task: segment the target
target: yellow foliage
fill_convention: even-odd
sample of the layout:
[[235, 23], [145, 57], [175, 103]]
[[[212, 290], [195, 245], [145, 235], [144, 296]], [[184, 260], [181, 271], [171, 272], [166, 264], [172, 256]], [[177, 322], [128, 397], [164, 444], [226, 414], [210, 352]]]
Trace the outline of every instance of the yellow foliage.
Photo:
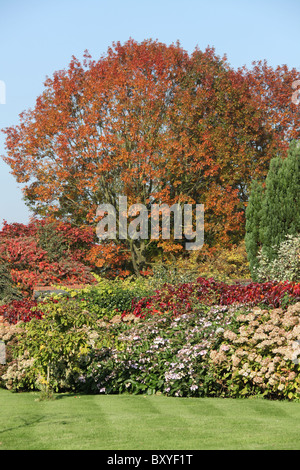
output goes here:
[[250, 279], [251, 275], [249, 269], [249, 265], [244, 240], [237, 246], [233, 246], [229, 248], [224, 248], [217, 251], [211, 255], [207, 255], [199, 264], [199, 268], [203, 277], [213, 277], [218, 280], [228, 280], [226, 281], [237, 279]]
[[225, 281], [229, 282], [236, 279], [251, 279], [251, 275], [249, 269], [249, 265], [244, 240], [239, 245], [228, 248], [224, 248], [213, 251], [193, 252], [187, 257], [178, 258], [175, 262], [172, 263], [173, 267], [176, 268], [178, 274], [191, 273], [194, 278], [197, 277], [213, 278], [220, 281]]

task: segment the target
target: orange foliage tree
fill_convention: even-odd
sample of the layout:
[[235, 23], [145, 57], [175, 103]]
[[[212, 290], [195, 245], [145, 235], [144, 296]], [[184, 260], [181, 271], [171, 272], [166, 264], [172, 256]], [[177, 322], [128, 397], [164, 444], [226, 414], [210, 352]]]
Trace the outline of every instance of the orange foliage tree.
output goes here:
[[[250, 71], [243, 69], [233, 70], [225, 58], [218, 57], [213, 49], [208, 48], [203, 52], [197, 48], [189, 55], [178, 43], [168, 46], [157, 41], [148, 40], [138, 43], [131, 39], [124, 44], [116, 43], [97, 62], [86, 52], [82, 62], [74, 57], [66, 70], [59, 71], [45, 81], [45, 91], [38, 97], [34, 109], [20, 114], [20, 124], [5, 129], [7, 154], [4, 158], [19, 183], [24, 183], [24, 197], [34, 214], [67, 220], [76, 225], [88, 224], [95, 225], [97, 206], [102, 203], [110, 203], [117, 208], [119, 195], [127, 196], [129, 205], [139, 202], [150, 208], [153, 203], [203, 203], [205, 208], [205, 244], [211, 248], [239, 242], [244, 237], [244, 215], [250, 179], [266, 176], [270, 159], [277, 152], [285, 153], [286, 148], [278, 143], [299, 135], [299, 115], [291, 101], [291, 84], [298, 74], [287, 69], [274, 70], [258, 64]], [[121, 240], [116, 238], [93, 248], [90, 256], [101, 265], [115, 256], [120, 257], [120, 262], [127, 262], [130, 258], [136, 273], [144, 268], [159, 251], [178, 253], [183, 251], [184, 240]], [[268, 107], [268, 96], [272, 96], [272, 111]]]

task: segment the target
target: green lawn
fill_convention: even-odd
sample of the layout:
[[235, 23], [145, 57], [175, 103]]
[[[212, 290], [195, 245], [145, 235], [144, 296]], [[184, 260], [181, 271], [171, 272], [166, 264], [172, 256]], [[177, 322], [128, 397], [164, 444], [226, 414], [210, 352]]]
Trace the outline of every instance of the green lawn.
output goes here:
[[300, 403], [271, 401], [259, 399], [179, 398], [170, 398], [162, 396], [101, 396], [79, 396], [64, 394], [57, 395], [54, 401], [37, 401], [39, 393], [17, 394], [0, 389], [0, 449], [5, 450], [133, 450], [158, 450], [257, 449], [277, 450], [282, 449], [300, 450]]

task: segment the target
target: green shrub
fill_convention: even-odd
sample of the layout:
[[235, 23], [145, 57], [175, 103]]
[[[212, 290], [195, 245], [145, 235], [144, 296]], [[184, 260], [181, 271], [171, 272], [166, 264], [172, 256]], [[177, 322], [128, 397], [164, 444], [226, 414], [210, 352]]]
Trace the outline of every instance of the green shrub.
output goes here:
[[[262, 269], [266, 269], [266, 262], [271, 262], [277, 259], [278, 251], [280, 245], [284, 240], [287, 235], [297, 236], [300, 232], [300, 214], [299, 210], [300, 202], [300, 142], [294, 141], [290, 143], [287, 157], [284, 159], [278, 156], [271, 159], [268, 173], [264, 185], [258, 182], [254, 181], [252, 186], [246, 211], [246, 232], [245, 239], [251, 274], [253, 279], [257, 280], [258, 269], [261, 261], [263, 265]], [[260, 257], [258, 260], [258, 254], [261, 249]]]
[[277, 253], [277, 249], [287, 234], [292, 235], [297, 235], [300, 231], [300, 214], [299, 210], [300, 204], [300, 142], [292, 141], [290, 144], [287, 157], [284, 160], [277, 156], [270, 161], [270, 168], [266, 180], [266, 186], [262, 204], [261, 216], [259, 229], [262, 246], [263, 251], [270, 260], [276, 259]]
[[156, 289], [162, 287], [165, 283], [174, 285], [181, 283], [190, 282], [196, 279], [199, 273], [198, 269], [195, 268], [195, 264], [190, 256], [189, 258], [179, 259], [175, 261], [167, 263], [157, 262], [153, 265], [152, 270], [152, 275], [148, 279], [149, 284], [156, 288]]
[[245, 214], [246, 215], [245, 236], [245, 245], [248, 259], [249, 263], [249, 267], [251, 274], [253, 280], [257, 280], [254, 270], [258, 263], [257, 256], [259, 250], [261, 246], [260, 231], [259, 232], [260, 227], [262, 206], [264, 191], [262, 182], [254, 180], [251, 185], [251, 190]]
[[[137, 300], [145, 296], [151, 295], [154, 291], [154, 287], [145, 279], [131, 279], [129, 278], [125, 280], [116, 279], [112, 280], [104, 279], [96, 276], [98, 283], [94, 286], [90, 286], [80, 290], [74, 290], [62, 287], [59, 287], [63, 290], [65, 290], [68, 297], [79, 301], [82, 310], [87, 310], [91, 313], [95, 314], [98, 318], [111, 318], [115, 315], [131, 309], [132, 302], [135, 298]], [[60, 299], [61, 295], [51, 297], [56, 299]]]
[[200, 262], [198, 266], [198, 272], [201, 273], [201, 277], [212, 278], [216, 280], [227, 282], [238, 279], [249, 279], [251, 277], [245, 244], [244, 240], [237, 245], [234, 245], [229, 248], [225, 248], [219, 249], [214, 253], [203, 258], [203, 262]]
[[[73, 388], [74, 377], [80, 372], [82, 363], [84, 363], [90, 351], [95, 345], [99, 339], [97, 323], [98, 319], [94, 314], [82, 309], [81, 302], [71, 301], [67, 298], [62, 298], [58, 301], [50, 301], [41, 305], [43, 313], [42, 319], [33, 318], [30, 322], [22, 324], [23, 332], [16, 345], [15, 350], [16, 358], [9, 366], [2, 379], [10, 388], [15, 390], [24, 389], [25, 384], [28, 389], [68, 390]], [[22, 369], [21, 380], [19, 373]]]
[[[29, 322], [11, 326], [8, 332], [0, 324], [0, 336], [9, 346], [10, 358], [1, 375], [1, 385], [12, 390], [40, 389], [47, 398], [54, 391], [72, 391], [88, 393], [161, 393], [172, 396], [215, 396], [234, 397], [262, 395], [268, 398], [289, 399], [300, 399], [299, 367], [297, 357], [300, 352], [298, 341], [300, 337], [300, 301], [285, 308], [266, 309], [232, 305], [205, 306], [198, 301], [185, 310], [184, 298], [178, 290], [177, 301], [183, 307], [178, 315], [174, 315], [174, 311], [161, 306], [160, 310], [155, 309], [142, 320], [132, 313], [100, 316], [99, 312], [85, 309], [86, 301], [69, 291], [70, 297], [66, 296], [44, 302], [38, 307], [44, 312], [41, 319], [34, 318]], [[136, 293], [138, 283], [127, 281], [122, 286], [128, 285], [128, 291]], [[139, 284], [148, 289], [147, 283], [142, 280]], [[113, 312], [111, 304], [106, 311]], [[177, 292], [174, 286], [170, 286], [171, 291]], [[106, 292], [105, 298], [113, 293]]]
[[174, 262], [162, 263], [158, 262], [152, 266], [153, 275], [148, 279], [149, 283], [159, 289], [165, 283], [174, 285], [182, 283], [188, 283], [196, 281], [198, 277], [211, 278], [225, 282], [238, 279], [249, 279], [251, 276], [249, 269], [249, 265], [247, 257], [247, 253], [244, 240], [237, 245], [233, 245], [229, 248], [220, 248], [213, 252], [193, 252], [177, 258]]
[[250, 310], [243, 308], [214, 307], [175, 318], [170, 315], [153, 317], [129, 327], [119, 324], [114, 327], [122, 347], [101, 349], [93, 352], [93, 360], [89, 363], [86, 371], [80, 378], [82, 390], [104, 393], [162, 393], [172, 396], [213, 396], [236, 397], [262, 396], [266, 398], [300, 400], [300, 382], [298, 358], [300, 354], [300, 348], [298, 341], [300, 334], [300, 302], [285, 309], [281, 308], [266, 310], [257, 307]]
[[277, 250], [277, 255], [275, 259], [270, 262], [268, 258], [261, 250], [257, 256], [258, 261], [258, 266], [255, 270], [255, 274], [259, 282], [272, 281], [281, 281], [300, 282], [300, 235], [295, 236], [287, 235], [285, 240], [280, 244]]

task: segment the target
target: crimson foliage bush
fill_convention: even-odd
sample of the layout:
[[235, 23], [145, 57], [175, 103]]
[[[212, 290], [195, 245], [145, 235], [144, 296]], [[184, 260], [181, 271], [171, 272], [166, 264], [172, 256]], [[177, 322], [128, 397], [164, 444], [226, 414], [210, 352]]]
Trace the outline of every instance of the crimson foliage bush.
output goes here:
[[15, 324], [21, 321], [26, 322], [30, 321], [32, 318], [36, 318], [40, 319], [42, 316], [42, 312], [38, 309], [38, 305], [37, 301], [28, 299], [24, 299], [22, 300], [18, 300], [12, 301], [7, 304], [0, 306], [0, 315], [2, 315], [7, 322], [11, 324]]
[[[0, 233], [0, 266], [5, 266], [12, 286], [6, 286], [6, 290], [17, 289], [21, 297], [31, 297], [33, 290], [35, 286], [89, 284], [96, 282], [90, 271], [95, 268], [90, 265], [86, 259], [88, 253], [94, 242], [93, 227], [83, 227], [77, 228], [63, 222], [53, 222], [49, 220], [33, 220], [28, 224], [9, 224], [5, 222]], [[13, 300], [12, 295], [9, 300]]]
[[[263, 305], [277, 308], [283, 305], [296, 302], [300, 299], [300, 283], [283, 282], [279, 283], [275, 282], [257, 283], [252, 282], [247, 285], [238, 284], [230, 285], [210, 279], [199, 278], [194, 282], [182, 284], [178, 286], [170, 285], [166, 285], [150, 297], [145, 297], [137, 301], [133, 300], [131, 312], [138, 317], [144, 317], [150, 314], [155, 314], [166, 311], [170, 312], [175, 316], [185, 313], [192, 312], [197, 304], [230, 306], [235, 304], [256, 305]], [[127, 314], [129, 312], [124, 312], [123, 315]]]

